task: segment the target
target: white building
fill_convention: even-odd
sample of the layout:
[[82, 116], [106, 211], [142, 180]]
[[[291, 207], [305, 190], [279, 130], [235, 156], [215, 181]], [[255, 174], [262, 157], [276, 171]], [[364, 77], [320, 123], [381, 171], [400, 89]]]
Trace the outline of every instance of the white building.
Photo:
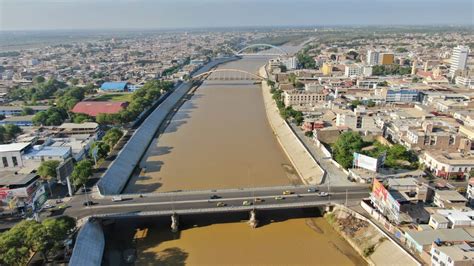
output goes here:
[[455, 84], [457, 85], [466, 86], [464, 87], [474, 88], [474, 78], [470, 77], [456, 76], [455, 79]]
[[447, 241], [437, 240], [432, 243], [432, 246], [429, 254], [431, 254], [431, 266], [472, 266], [474, 259], [474, 242], [470, 241]]
[[296, 90], [298, 89], [291, 90], [287, 90], [283, 92], [283, 97], [285, 106], [314, 106], [318, 103], [327, 101], [329, 96], [328, 92], [324, 88], [324, 87], [320, 85], [315, 83], [315, 84], [305, 84], [305, 90]]
[[369, 66], [378, 65], [379, 63], [379, 55], [380, 53], [376, 51], [370, 50], [367, 53], [367, 63]]
[[355, 76], [359, 76], [370, 77], [372, 74], [372, 67], [368, 66], [364, 66], [360, 64], [347, 64], [349, 65], [345, 65], [345, 76], [348, 77]]
[[6, 144], [0, 145], [0, 155], [1, 159], [0, 166], [0, 170], [11, 170], [15, 168], [20, 168], [24, 166], [22, 155], [31, 147], [30, 143], [13, 143], [11, 144]]
[[474, 204], [474, 178], [470, 178], [470, 180], [469, 180], [466, 192], [466, 194], [468, 198], [468, 200], [471, 205]]
[[450, 71], [449, 73], [452, 78], [456, 75], [456, 71], [465, 69], [467, 64], [467, 60], [469, 52], [469, 48], [466, 46], [458, 46], [453, 49], [453, 51], [450, 62]]
[[297, 68], [298, 62], [296, 57], [294, 56], [292, 57], [290, 57], [282, 59], [281, 62], [287, 69], [288, 70], [293, 70]]

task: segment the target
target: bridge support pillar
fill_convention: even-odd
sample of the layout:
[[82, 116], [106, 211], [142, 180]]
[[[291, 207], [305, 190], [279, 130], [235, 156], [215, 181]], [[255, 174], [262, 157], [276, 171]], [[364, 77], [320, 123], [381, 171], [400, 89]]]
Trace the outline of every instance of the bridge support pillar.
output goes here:
[[177, 214], [175, 212], [171, 217], [171, 228], [172, 232], [176, 233], [179, 229], [179, 218]]
[[258, 220], [256, 218], [256, 211], [255, 209], [250, 211], [250, 218], [248, 222], [251, 228], [257, 228], [258, 224]]

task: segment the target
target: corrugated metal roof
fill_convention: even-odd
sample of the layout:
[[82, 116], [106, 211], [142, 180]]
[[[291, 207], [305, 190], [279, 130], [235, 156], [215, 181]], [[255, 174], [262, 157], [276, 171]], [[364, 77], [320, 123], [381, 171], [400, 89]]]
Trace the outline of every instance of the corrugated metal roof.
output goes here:
[[127, 86], [128, 83], [126, 82], [106, 82], [102, 84], [100, 89], [103, 90], [125, 90]]
[[56, 147], [46, 146], [39, 150], [33, 149], [27, 150], [29, 151], [23, 155], [26, 157], [31, 157], [36, 156], [34, 157], [43, 156], [52, 156], [50, 157], [57, 156], [61, 156], [63, 157], [69, 153], [71, 149], [70, 147]]
[[123, 109], [128, 105], [127, 102], [116, 102], [96, 101], [88, 101], [84, 102], [81, 102], [77, 103], [71, 111], [74, 113], [81, 113], [89, 115], [94, 117], [101, 113], [112, 114], [120, 112]]

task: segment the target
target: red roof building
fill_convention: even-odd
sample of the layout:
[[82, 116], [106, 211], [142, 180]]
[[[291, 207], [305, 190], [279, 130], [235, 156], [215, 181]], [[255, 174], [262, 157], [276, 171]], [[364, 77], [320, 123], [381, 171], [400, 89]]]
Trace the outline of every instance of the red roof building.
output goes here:
[[79, 113], [86, 114], [90, 116], [95, 117], [100, 113], [113, 114], [117, 113], [124, 109], [128, 106], [128, 102], [117, 102], [95, 101], [84, 101], [76, 104], [71, 111], [74, 113]]

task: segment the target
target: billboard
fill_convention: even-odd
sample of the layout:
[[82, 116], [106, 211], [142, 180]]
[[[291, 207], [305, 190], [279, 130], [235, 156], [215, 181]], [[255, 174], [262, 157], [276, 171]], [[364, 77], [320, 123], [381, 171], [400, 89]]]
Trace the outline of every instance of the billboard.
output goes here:
[[358, 167], [366, 169], [375, 172], [377, 172], [379, 165], [380, 165], [379, 158], [375, 158], [354, 152], [353, 155], [353, 167]]
[[400, 204], [390, 193], [384, 186], [381, 182], [376, 179], [373, 180], [372, 196], [375, 200], [376, 199], [379, 204], [379, 205], [383, 205], [384, 209], [388, 210], [390, 213], [396, 217], [398, 217], [398, 213], [400, 212]]

